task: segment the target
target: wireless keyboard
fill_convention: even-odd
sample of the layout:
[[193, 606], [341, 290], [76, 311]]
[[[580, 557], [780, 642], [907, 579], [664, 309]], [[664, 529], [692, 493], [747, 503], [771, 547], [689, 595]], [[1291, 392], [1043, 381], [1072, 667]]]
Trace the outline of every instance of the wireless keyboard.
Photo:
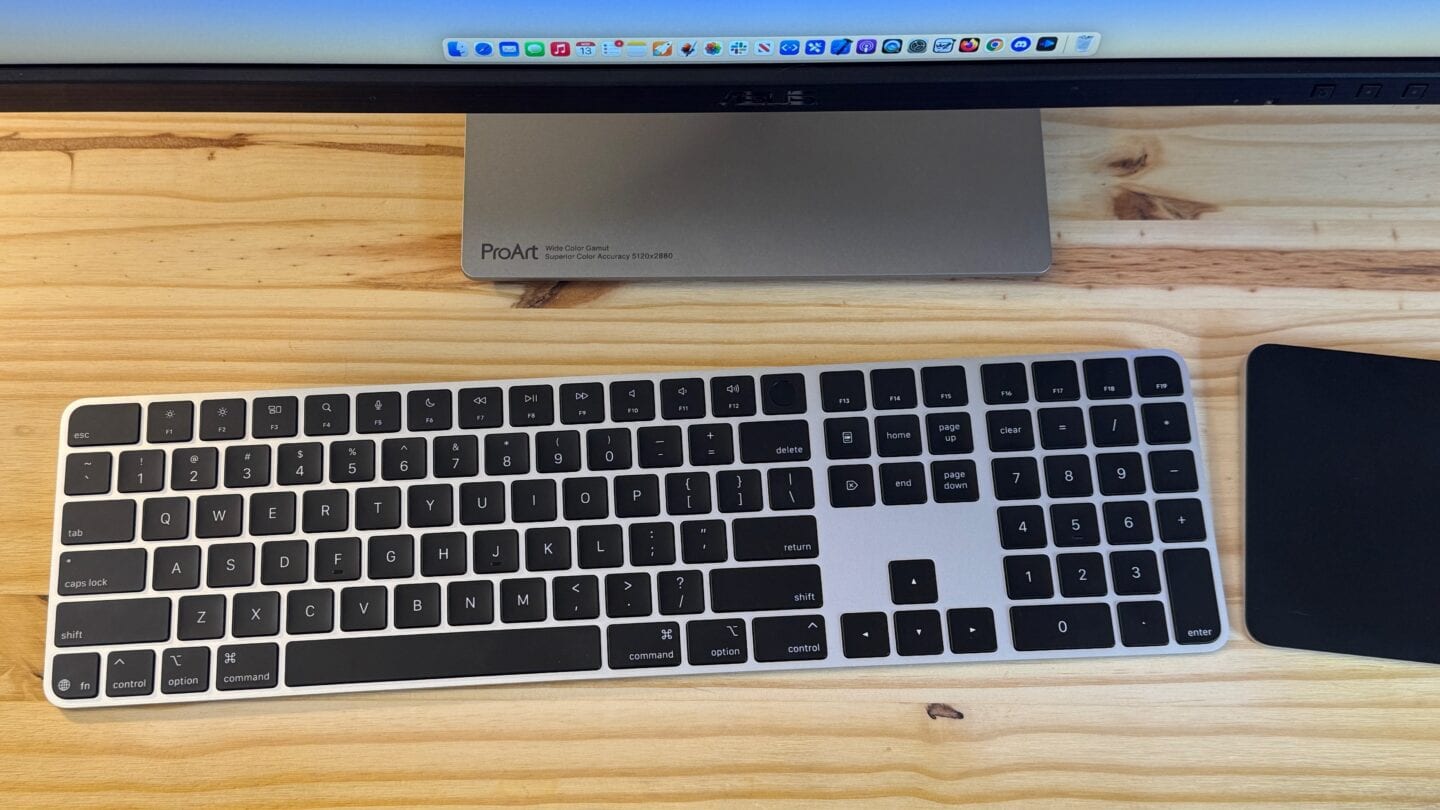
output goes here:
[[82, 400], [62, 416], [44, 689], [53, 704], [82, 707], [568, 679], [891, 664], [1162, 654], [1215, 650], [1228, 637], [1208, 487], [1188, 375], [1174, 353], [1142, 351], [1011, 358]]

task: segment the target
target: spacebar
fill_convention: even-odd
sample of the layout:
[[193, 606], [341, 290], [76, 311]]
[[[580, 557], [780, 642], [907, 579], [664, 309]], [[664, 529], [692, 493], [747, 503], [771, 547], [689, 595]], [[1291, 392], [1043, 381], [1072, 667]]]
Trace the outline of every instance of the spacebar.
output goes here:
[[286, 643], [285, 680], [287, 686], [302, 686], [595, 670], [601, 668], [601, 636], [597, 626], [519, 629], [396, 636], [348, 638], [297, 641]]

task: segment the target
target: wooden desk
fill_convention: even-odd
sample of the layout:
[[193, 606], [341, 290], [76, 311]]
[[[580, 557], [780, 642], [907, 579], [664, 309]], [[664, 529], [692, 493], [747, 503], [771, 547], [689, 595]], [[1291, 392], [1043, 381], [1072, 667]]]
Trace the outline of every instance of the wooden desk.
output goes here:
[[[1046, 116], [1057, 266], [1047, 277], [1029, 281], [508, 285], [469, 283], [458, 272], [462, 120], [456, 116], [0, 116], [0, 723], [0, 805], [377, 805], [748, 802], [766, 806], [838, 797], [859, 806], [1017, 801], [1081, 805], [1431, 804], [1440, 801], [1440, 668], [1265, 649], [1244, 637], [1237, 375], [1248, 349], [1272, 340], [1440, 357], [1440, 109], [1061, 111]], [[1192, 360], [1209, 454], [1234, 641], [1218, 655], [1048, 664], [990, 664], [463, 689], [62, 714], [42, 698], [42, 658], [58, 413], [69, 399], [88, 395], [370, 383], [1137, 347], [1170, 346]], [[965, 719], [931, 718], [928, 704], [953, 706]]]

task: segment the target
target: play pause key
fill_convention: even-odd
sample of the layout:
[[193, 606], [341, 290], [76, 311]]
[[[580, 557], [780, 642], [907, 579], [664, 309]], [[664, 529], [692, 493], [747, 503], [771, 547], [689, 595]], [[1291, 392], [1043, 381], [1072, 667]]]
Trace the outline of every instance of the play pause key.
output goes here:
[[995, 652], [997, 648], [993, 612], [990, 608], [950, 609], [947, 614], [952, 654], [967, 654]]

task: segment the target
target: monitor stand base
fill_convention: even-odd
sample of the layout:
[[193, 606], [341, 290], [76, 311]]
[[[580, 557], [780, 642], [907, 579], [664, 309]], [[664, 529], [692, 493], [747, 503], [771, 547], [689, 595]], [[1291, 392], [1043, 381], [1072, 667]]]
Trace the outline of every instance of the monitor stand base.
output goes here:
[[931, 277], [1037, 275], [1049, 268], [1051, 252], [1039, 111], [967, 111], [633, 114], [472, 115], [467, 118], [463, 268], [476, 279], [558, 279]]

